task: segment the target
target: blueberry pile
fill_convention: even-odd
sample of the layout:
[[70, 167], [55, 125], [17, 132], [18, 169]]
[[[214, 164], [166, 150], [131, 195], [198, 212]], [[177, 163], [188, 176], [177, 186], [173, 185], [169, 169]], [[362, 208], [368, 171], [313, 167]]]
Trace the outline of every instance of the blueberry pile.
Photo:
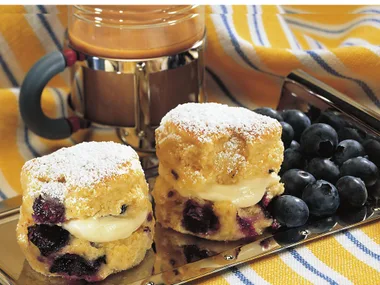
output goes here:
[[281, 180], [285, 187], [284, 195], [276, 198], [272, 201], [271, 209], [277, 222], [286, 227], [298, 227], [306, 224], [308, 220], [321, 218], [325, 219], [333, 215], [338, 211], [354, 212], [359, 210], [367, 201], [368, 197], [380, 199], [380, 181], [379, 177], [380, 157], [380, 143], [378, 138], [364, 132], [332, 110], [304, 113], [298, 110], [286, 110], [279, 112], [270, 108], [260, 108], [253, 111], [277, 119], [282, 124], [282, 140], [285, 148], [284, 159], [280, 172]]

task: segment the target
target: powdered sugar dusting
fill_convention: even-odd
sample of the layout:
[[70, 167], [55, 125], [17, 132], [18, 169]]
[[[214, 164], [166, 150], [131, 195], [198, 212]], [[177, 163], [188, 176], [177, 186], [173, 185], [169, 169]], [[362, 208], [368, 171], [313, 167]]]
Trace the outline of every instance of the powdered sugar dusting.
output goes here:
[[86, 142], [67, 148], [63, 148], [51, 154], [39, 158], [33, 159], [25, 163], [22, 171], [27, 171], [32, 180], [33, 187], [27, 190], [34, 192], [31, 195], [37, 195], [42, 194], [63, 201], [67, 192], [76, 188], [88, 187], [97, 183], [106, 178], [127, 173], [132, 170], [142, 171], [141, 165], [138, 159], [138, 155], [131, 147], [112, 142]]
[[169, 122], [175, 124], [181, 128], [196, 135], [198, 140], [201, 142], [212, 142], [212, 135], [225, 134], [231, 132], [237, 133], [242, 136], [248, 141], [266, 133], [274, 128], [278, 128], [279, 124], [276, 120], [266, 116], [261, 115], [242, 107], [229, 107], [231, 106], [215, 103], [189, 103], [178, 106], [169, 112], [162, 120], [161, 127]]
[[220, 164], [217, 164], [217, 168], [219, 166], [227, 166], [227, 173], [236, 175], [238, 171], [236, 170], [240, 167], [238, 166], [244, 167], [246, 160], [244, 156], [239, 153], [239, 143], [237, 138], [233, 137], [225, 143], [222, 151], [217, 154], [218, 160], [222, 161], [221, 162]]

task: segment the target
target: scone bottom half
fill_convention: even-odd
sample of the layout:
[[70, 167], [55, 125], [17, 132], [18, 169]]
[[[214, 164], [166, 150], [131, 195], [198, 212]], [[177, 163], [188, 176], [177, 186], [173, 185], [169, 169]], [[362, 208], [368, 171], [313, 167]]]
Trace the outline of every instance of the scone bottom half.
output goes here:
[[16, 229], [18, 242], [30, 266], [36, 271], [48, 276], [57, 276], [69, 279], [84, 279], [90, 282], [102, 280], [111, 274], [134, 267], [143, 260], [147, 251], [151, 248], [154, 232], [154, 220], [146, 180], [137, 154], [131, 147], [111, 142], [92, 142], [79, 144], [27, 162], [22, 169], [21, 182], [23, 189], [23, 201], [20, 211], [20, 218]]
[[180, 232], [212, 240], [226, 241], [253, 238], [263, 233], [266, 228], [274, 226], [273, 219], [267, 209], [269, 202], [275, 197], [283, 193], [284, 188], [278, 175], [283, 159], [284, 146], [281, 140], [282, 127], [276, 120], [253, 112], [248, 109], [213, 103], [190, 103], [177, 106], [165, 116], [156, 132], [156, 149], [159, 162], [159, 175], [154, 186], [155, 212], [157, 221], [164, 227]]

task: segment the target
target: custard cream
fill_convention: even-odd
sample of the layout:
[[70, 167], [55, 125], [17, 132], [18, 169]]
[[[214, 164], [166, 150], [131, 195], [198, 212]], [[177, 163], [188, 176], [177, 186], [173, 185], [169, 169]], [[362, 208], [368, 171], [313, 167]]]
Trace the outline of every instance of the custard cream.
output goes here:
[[128, 217], [128, 215], [118, 216], [111, 216], [96, 218], [92, 218], [73, 220], [66, 222], [62, 226], [73, 235], [78, 238], [86, 240], [93, 242], [109, 242], [121, 239], [127, 238], [141, 226], [147, 217], [148, 211], [144, 211], [133, 217]]
[[181, 196], [188, 197], [196, 197], [214, 202], [221, 201], [230, 201], [238, 207], [240, 208], [249, 207], [257, 204], [261, 200], [265, 193], [267, 188], [279, 182], [280, 178], [276, 173], [272, 173], [266, 177], [260, 178], [246, 179], [241, 181], [236, 184], [225, 185], [217, 184], [207, 184], [195, 189], [176, 189], [180, 194]]

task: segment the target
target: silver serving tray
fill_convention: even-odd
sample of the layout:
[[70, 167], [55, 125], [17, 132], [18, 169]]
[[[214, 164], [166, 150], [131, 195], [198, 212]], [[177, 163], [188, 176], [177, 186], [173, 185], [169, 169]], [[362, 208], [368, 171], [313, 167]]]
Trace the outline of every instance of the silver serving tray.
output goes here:
[[[142, 284], [147, 285], [170, 284], [180, 284], [203, 277], [252, 260], [328, 235], [366, 223], [378, 221], [380, 217], [380, 202], [373, 198], [366, 205], [359, 209], [314, 221], [309, 221], [307, 225], [297, 228], [267, 232], [253, 240], [232, 242], [221, 242], [209, 241], [175, 232], [156, 225], [155, 247], [149, 251], [141, 264], [132, 269], [112, 275], [97, 284]], [[343, 94], [314, 78], [302, 71], [295, 71], [285, 78], [278, 109], [296, 108], [306, 112], [313, 112], [330, 108], [338, 112], [348, 120], [357, 125], [364, 131], [380, 138], [380, 118], [379, 114], [359, 105]], [[25, 260], [17, 244], [15, 230], [18, 219], [21, 196], [0, 202], [0, 284], [9, 285], [16, 285], [75, 284], [87, 284], [83, 281], [70, 281], [60, 278], [49, 278], [33, 271]], [[202, 259], [198, 256], [192, 256], [191, 260], [186, 260], [183, 251], [185, 246], [197, 246], [207, 257]], [[157, 175], [156, 169], [150, 169], [146, 174], [150, 177]]]

